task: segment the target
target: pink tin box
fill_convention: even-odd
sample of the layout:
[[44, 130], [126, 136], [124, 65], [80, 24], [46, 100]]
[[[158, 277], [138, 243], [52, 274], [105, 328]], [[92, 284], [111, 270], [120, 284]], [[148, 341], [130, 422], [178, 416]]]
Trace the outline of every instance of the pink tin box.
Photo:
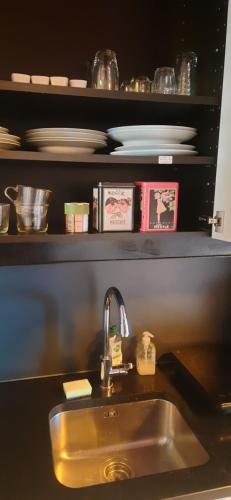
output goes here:
[[139, 190], [140, 198], [141, 220], [139, 230], [143, 232], [168, 231], [176, 231], [177, 225], [178, 201], [179, 184], [175, 182], [146, 182], [140, 181], [135, 183]]

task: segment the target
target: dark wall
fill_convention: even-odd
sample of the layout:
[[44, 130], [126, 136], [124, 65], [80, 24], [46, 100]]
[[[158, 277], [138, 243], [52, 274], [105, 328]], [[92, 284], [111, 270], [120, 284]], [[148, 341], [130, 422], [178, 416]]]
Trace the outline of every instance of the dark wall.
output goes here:
[[125, 299], [133, 336], [126, 343], [125, 348], [128, 360], [133, 358], [135, 336], [143, 330], [148, 329], [155, 333], [158, 355], [176, 346], [204, 342], [221, 342], [225, 332], [229, 332], [230, 324], [230, 312], [229, 301], [231, 285], [231, 258], [199, 258], [197, 259], [171, 259], [145, 262], [137, 261], [107, 262], [0, 268], [1, 291], [0, 296], [0, 379], [8, 379], [64, 372], [68, 370], [96, 369], [101, 349], [102, 335], [100, 331], [102, 324], [102, 310], [104, 294], [108, 286], [115, 285], [120, 289]]
[[176, 55], [183, 51], [193, 50], [199, 55], [199, 77], [198, 88], [200, 94], [213, 93], [213, 89], [219, 86], [220, 78], [218, 78], [219, 70], [214, 73], [214, 66], [218, 57], [220, 63], [220, 54], [214, 50], [224, 42], [227, 4], [222, 0], [195, 0], [186, 2], [185, 0], [154, 0], [119, 0], [112, 2], [101, 0], [86, 2], [76, 0], [66, 5], [53, 0], [36, 4], [27, 1], [15, 3], [13, 10], [11, 4], [6, 2], [1, 4], [0, 57], [0, 79], [9, 79], [11, 72], [17, 72], [33, 74], [64, 75], [74, 78], [86, 78], [89, 74], [89, 67], [97, 50], [109, 47], [117, 52], [121, 81], [138, 75], [147, 74], [152, 80], [155, 69], [160, 66], [174, 66], [176, 59]]

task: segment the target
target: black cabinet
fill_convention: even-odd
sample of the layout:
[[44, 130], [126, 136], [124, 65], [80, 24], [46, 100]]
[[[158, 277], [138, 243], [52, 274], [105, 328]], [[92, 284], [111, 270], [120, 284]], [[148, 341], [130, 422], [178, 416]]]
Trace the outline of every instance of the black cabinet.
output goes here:
[[[154, 2], [133, 0], [111, 4], [104, 0], [100, 0], [95, 4], [77, 3], [74, 8], [60, 9], [51, 4], [47, 5], [46, 16], [38, 12], [38, 17], [29, 9], [16, 7], [13, 13], [9, 6], [4, 6], [2, 16], [3, 21], [0, 38], [1, 77], [0, 92], [1, 125], [22, 137], [22, 148], [17, 151], [0, 152], [1, 184], [1, 196], [6, 185], [23, 184], [50, 188], [53, 192], [53, 198], [49, 210], [49, 235], [37, 237], [6, 237], [0, 239], [0, 258], [2, 264], [7, 263], [6, 250], [11, 244], [15, 247], [12, 251], [16, 257], [18, 243], [24, 241], [26, 255], [30, 255], [32, 263], [35, 245], [50, 245], [48, 262], [52, 261], [54, 239], [52, 235], [64, 233], [63, 203], [67, 201], [92, 201], [92, 186], [99, 181], [132, 182], [139, 180], [152, 181], [161, 180], [180, 182], [178, 232], [192, 232], [204, 229], [199, 219], [213, 214], [217, 156], [228, 2], [224, 0], [209, 1], [189, 0], [158, 0]], [[30, 150], [23, 139], [25, 131], [30, 128], [48, 126], [70, 126], [105, 130], [110, 127], [130, 124], [173, 124], [197, 127], [198, 134], [194, 141], [199, 152], [198, 156], [185, 156], [173, 157], [173, 165], [158, 165], [158, 157], [115, 157], [108, 154], [116, 145], [109, 141], [108, 147], [98, 154], [72, 156], [43, 153]], [[112, 48], [117, 53], [121, 81], [143, 73], [152, 78], [156, 67], [166, 65], [173, 66], [178, 53], [193, 49], [199, 56], [197, 96], [172, 96], [116, 92], [88, 89], [77, 89], [28, 84], [17, 84], [9, 81], [11, 72], [17, 71], [32, 74], [59, 74], [74, 78], [88, 78], [90, 65], [97, 48]], [[15, 234], [16, 227], [12, 208], [9, 234]], [[59, 245], [71, 245], [71, 238], [59, 237]], [[146, 237], [151, 242], [160, 241], [161, 235], [153, 234]], [[95, 235], [90, 244], [100, 244], [101, 235]], [[171, 245], [171, 235], [163, 235], [165, 245]], [[197, 240], [203, 248], [205, 239], [203, 233]], [[74, 244], [84, 239], [76, 235], [72, 240]], [[131, 245], [135, 238], [139, 239], [140, 235], [132, 234]], [[113, 241], [114, 235], [107, 235], [108, 240]], [[54, 240], [58, 245], [58, 235]]]

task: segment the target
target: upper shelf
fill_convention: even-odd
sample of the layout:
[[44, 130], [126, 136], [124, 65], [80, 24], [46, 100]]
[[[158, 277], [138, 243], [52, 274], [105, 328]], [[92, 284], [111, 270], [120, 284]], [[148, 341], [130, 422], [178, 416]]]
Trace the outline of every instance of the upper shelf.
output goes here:
[[160, 103], [194, 105], [216, 106], [219, 105], [219, 99], [215, 96], [192, 96], [168, 95], [149, 93], [124, 92], [122, 91], [111, 91], [87, 88], [78, 88], [47, 85], [17, 83], [9, 81], [0, 80], [0, 93], [7, 92], [19, 92], [23, 93], [55, 95], [74, 97], [78, 97], [84, 99], [91, 99], [123, 101], [128, 101]]

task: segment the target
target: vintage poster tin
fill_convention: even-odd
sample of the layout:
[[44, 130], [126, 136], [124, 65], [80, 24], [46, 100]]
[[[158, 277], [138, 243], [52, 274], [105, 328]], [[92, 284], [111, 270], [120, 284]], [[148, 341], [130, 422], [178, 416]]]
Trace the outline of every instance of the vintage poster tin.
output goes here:
[[141, 215], [140, 227], [139, 230], [143, 232], [168, 231], [176, 231], [177, 227], [178, 202], [179, 184], [176, 182], [146, 182], [140, 181], [135, 184], [139, 190], [140, 207]]
[[100, 232], [123, 231], [132, 231], [134, 227], [134, 195], [135, 185], [131, 183], [121, 183], [99, 182], [97, 186], [93, 188], [93, 228]]

